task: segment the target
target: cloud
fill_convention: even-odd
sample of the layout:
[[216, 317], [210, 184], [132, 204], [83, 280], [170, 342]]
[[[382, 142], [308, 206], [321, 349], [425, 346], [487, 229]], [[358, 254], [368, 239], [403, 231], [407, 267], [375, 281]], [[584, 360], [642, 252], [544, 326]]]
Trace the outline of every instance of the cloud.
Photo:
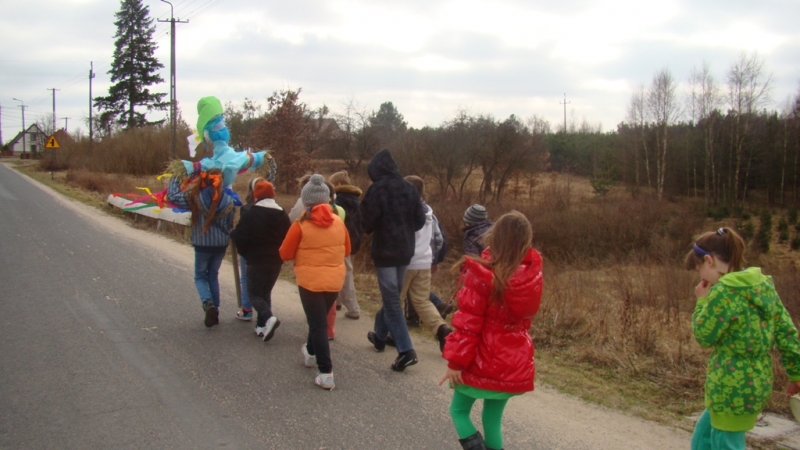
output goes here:
[[[175, 16], [190, 22], [177, 25], [178, 99], [187, 122], [193, 122], [196, 98], [215, 94], [225, 102], [249, 98], [263, 102], [274, 90], [302, 88], [301, 99], [314, 108], [326, 103], [335, 112], [352, 99], [372, 111], [385, 101], [392, 101], [412, 126], [439, 125], [461, 108], [498, 117], [539, 115], [558, 125], [563, 119], [563, 95], [567, 94], [569, 116], [611, 129], [624, 118], [629, 96], [641, 84], [648, 85], [655, 71], [668, 67], [677, 81], [684, 83], [692, 67], [709, 60], [716, 80], [724, 82], [726, 72], [742, 51], [758, 50], [774, 75], [773, 99], [777, 102], [797, 91], [800, 74], [800, 33], [795, 23], [800, 14], [800, 2], [732, 0], [665, 0], [657, 2], [634, 0], [566, 0], [558, 2], [519, 0], [414, 0], [390, 3], [359, 0], [238, 1], [215, 4], [175, 0]], [[61, 88], [58, 94], [58, 116], [80, 117], [88, 116], [88, 61], [95, 61], [94, 95], [103, 95], [110, 85], [107, 73], [113, 52], [114, 16], [120, 3], [106, 0], [42, 0], [33, 8], [19, 0], [0, 2], [0, 103], [3, 107], [3, 137], [8, 140], [20, 127], [20, 111], [11, 97], [24, 98], [31, 115], [50, 112], [50, 87]], [[165, 66], [161, 77], [168, 79], [169, 61], [168, 24], [157, 23], [157, 56]], [[169, 5], [150, 1], [152, 18], [169, 18]], [[169, 92], [166, 83], [151, 88], [157, 92]]]

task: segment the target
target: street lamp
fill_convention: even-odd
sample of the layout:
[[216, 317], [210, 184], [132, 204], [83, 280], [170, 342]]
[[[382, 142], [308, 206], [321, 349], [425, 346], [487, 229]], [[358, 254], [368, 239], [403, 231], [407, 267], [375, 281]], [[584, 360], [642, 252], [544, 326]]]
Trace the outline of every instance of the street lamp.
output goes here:
[[22, 114], [22, 119], [23, 149], [22, 154], [25, 155], [27, 146], [26, 142], [26, 138], [25, 117], [25, 106], [23, 101], [19, 99], [15, 98], [12, 98], [12, 99], [21, 103], [20, 108], [21, 106]]

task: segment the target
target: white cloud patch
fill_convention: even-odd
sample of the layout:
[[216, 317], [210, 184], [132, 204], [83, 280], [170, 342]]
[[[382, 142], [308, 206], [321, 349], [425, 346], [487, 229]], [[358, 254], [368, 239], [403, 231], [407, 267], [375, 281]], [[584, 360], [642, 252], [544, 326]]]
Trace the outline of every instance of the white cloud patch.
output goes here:
[[[796, 92], [800, 73], [800, 34], [796, 26], [800, 2], [727, 0], [666, 0], [655, 2], [636, 0], [563, 0], [558, 2], [521, 0], [412, 0], [391, 3], [360, 0], [241, 0], [221, 3], [205, 12], [192, 0], [175, 0], [175, 16], [191, 22], [177, 25], [178, 98], [186, 121], [193, 122], [196, 99], [215, 94], [225, 102], [240, 102], [247, 97], [261, 102], [275, 90], [303, 88], [301, 98], [313, 108], [326, 104], [335, 112], [353, 97], [371, 111], [385, 101], [392, 101], [412, 126], [437, 125], [452, 117], [459, 108], [504, 119], [513, 113], [522, 118], [537, 114], [559, 126], [563, 120], [563, 93], [569, 98], [568, 115], [612, 130], [624, 117], [630, 94], [641, 83], [648, 85], [655, 71], [665, 67], [682, 83], [692, 67], [708, 59], [716, 80], [724, 80], [726, 71], [742, 51], [757, 51], [765, 57], [767, 69], [774, 73], [773, 97], [777, 102]], [[31, 115], [48, 113], [52, 101], [47, 88], [58, 87], [58, 116], [70, 117], [70, 130], [88, 115], [88, 61], [95, 61], [94, 96], [104, 95], [110, 83], [107, 73], [113, 52], [114, 16], [120, 2], [105, 0], [42, 0], [35, 9], [21, 0], [7, 0], [0, 3], [0, 100], [4, 140], [10, 139], [21, 127], [19, 109], [11, 97], [24, 99]], [[169, 24], [157, 23], [158, 57], [165, 66], [161, 77], [169, 78]], [[169, 5], [150, 1], [151, 18], [169, 18]], [[167, 82], [151, 89], [156, 92], [168, 92]]]

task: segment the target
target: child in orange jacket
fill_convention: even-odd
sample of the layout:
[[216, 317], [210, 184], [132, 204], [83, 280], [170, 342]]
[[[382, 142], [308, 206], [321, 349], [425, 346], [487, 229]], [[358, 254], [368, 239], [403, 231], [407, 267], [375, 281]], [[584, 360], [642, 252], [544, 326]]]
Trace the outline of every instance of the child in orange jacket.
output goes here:
[[315, 173], [303, 188], [301, 196], [305, 211], [291, 226], [280, 249], [281, 258], [285, 261], [294, 260], [294, 270], [301, 300], [307, 319], [309, 330], [307, 342], [301, 349], [306, 367], [317, 367], [319, 372], [315, 380], [316, 385], [329, 390], [335, 388], [327, 331], [327, 316], [335, 301], [344, 283], [346, 271], [344, 260], [350, 253], [350, 243], [349, 236], [343, 221], [333, 213], [329, 204], [330, 192], [322, 176]]

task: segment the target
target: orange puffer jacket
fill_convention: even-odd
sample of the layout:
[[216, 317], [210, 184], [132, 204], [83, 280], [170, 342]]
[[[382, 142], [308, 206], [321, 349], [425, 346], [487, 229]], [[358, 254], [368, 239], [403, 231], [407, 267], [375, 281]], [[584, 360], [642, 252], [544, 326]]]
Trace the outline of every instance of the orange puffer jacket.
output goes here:
[[343, 286], [346, 273], [344, 258], [350, 255], [350, 244], [349, 235], [343, 222], [339, 217], [332, 214], [330, 206], [326, 204], [322, 204], [313, 207], [309, 218], [301, 222], [297, 220], [291, 226], [279, 251], [283, 261], [294, 260], [294, 269], [297, 285], [313, 292], [339, 292]]

